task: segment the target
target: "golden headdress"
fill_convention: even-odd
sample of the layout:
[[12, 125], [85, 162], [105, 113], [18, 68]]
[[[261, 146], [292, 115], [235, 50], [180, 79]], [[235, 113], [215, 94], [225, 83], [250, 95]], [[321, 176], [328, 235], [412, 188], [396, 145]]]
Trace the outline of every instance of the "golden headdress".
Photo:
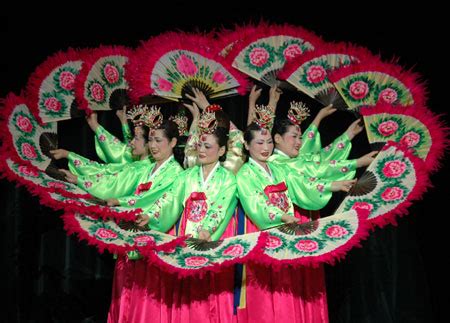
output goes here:
[[255, 110], [255, 118], [254, 122], [260, 127], [264, 129], [266, 129], [270, 131], [272, 129], [275, 117], [274, 113], [271, 107], [264, 105], [256, 105]]
[[179, 134], [180, 136], [187, 135], [188, 131], [188, 117], [185, 115], [181, 113], [179, 113], [174, 116], [170, 116], [169, 119], [170, 120], [174, 122], [177, 125]]
[[301, 102], [291, 101], [290, 105], [291, 105], [290, 109], [288, 110], [288, 114], [287, 116], [290, 121], [295, 124], [299, 126], [303, 120], [304, 121], [309, 115], [310, 117], [310, 111], [308, 107], [303, 103]]
[[134, 126], [140, 126], [145, 125], [145, 116], [148, 112], [148, 107], [145, 105], [134, 105], [132, 108], [126, 111], [126, 118], [132, 122]]
[[160, 107], [153, 105], [148, 108], [148, 112], [144, 115], [144, 122], [146, 126], [153, 130], [157, 129], [162, 125], [163, 121], [163, 115], [160, 111]]
[[198, 123], [199, 130], [201, 134], [212, 134], [218, 126], [218, 121], [215, 114], [216, 111], [221, 111], [222, 109], [219, 105], [213, 104], [214, 105], [209, 105], [202, 113], [200, 116]]

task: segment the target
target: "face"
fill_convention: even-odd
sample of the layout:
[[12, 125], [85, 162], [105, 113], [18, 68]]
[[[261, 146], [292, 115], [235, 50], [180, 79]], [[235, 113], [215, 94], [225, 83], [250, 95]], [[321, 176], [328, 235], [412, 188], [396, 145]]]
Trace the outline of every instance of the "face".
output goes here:
[[250, 143], [245, 143], [246, 148], [249, 152], [251, 157], [255, 160], [261, 162], [266, 162], [272, 153], [274, 145], [270, 132], [264, 129], [260, 130], [252, 131], [253, 138]]
[[280, 150], [292, 158], [298, 156], [300, 147], [302, 143], [301, 138], [301, 131], [300, 126], [292, 125], [287, 128], [287, 132], [282, 135], [277, 134], [275, 136], [276, 148]]
[[132, 152], [133, 155], [137, 156], [141, 156], [148, 153], [148, 152], [144, 135], [143, 130], [141, 127], [135, 127], [134, 130], [135, 135], [131, 142]]
[[210, 134], [205, 134], [200, 137], [199, 143], [197, 147], [198, 156], [200, 164], [205, 165], [216, 163], [220, 157], [224, 155], [225, 151], [225, 147], [220, 147], [217, 139], [214, 135]]
[[160, 161], [164, 161], [172, 155], [174, 146], [176, 145], [176, 139], [169, 140], [166, 136], [163, 129], [156, 130], [150, 130], [149, 135], [148, 141], [148, 145], [150, 153], [156, 162]]

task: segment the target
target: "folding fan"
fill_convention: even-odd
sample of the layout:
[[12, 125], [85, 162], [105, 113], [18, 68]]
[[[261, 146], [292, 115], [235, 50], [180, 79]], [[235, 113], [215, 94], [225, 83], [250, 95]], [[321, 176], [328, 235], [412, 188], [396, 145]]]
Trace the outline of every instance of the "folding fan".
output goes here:
[[153, 249], [160, 250], [168, 250], [182, 244], [187, 237], [178, 237], [152, 230], [147, 230], [136, 226], [132, 223], [125, 221], [120, 221], [106, 220], [89, 216], [81, 213], [66, 212], [62, 217], [64, 222], [64, 228], [71, 234], [76, 233], [80, 240], [87, 240], [89, 244], [95, 245], [101, 252], [106, 249], [112, 253], [121, 254], [138, 249], [138, 247], [148, 246]]
[[56, 122], [47, 123], [40, 125], [27, 106], [25, 99], [9, 94], [5, 101], [5, 111], [3, 112], [5, 117], [3, 127], [6, 131], [3, 135], [4, 141], [4, 145], [8, 151], [13, 160], [17, 160], [24, 164], [31, 164], [44, 171], [48, 168], [52, 168], [51, 162], [52, 160], [49, 151], [57, 148], [57, 129]]
[[0, 160], [0, 165], [5, 176], [9, 180], [17, 182], [26, 187], [29, 192], [39, 197], [40, 203], [57, 210], [62, 210], [75, 212], [77, 211], [92, 215], [97, 218], [110, 218], [128, 220], [134, 220], [136, 215], [142, 211], [139, 209], [131, 210], [127, 208], [119, 207], [108, 207], [100, 200], [94, 198], [83, 190], [77, 187], [77, 185], [53, 178], [32, 165], [26, 165], [18, 163], [8, 158], [5, 160]]
[[76, 83], [76, 96], [81, 108], [88, 111], [95, 110], [101, 110], [122, 109], [124, 105], [129, 105], [128, 91], [129, 89], [125, 67], [131, 55], [132, 51], [124, 47], [99, 47], [91, 52], [89, 56], [85, 60], [84, 64]]
[[369, 166], [337, 209], [336, 213], [340, 213], [348, 211], [352, 209], [363, 209], [369, 211], [368, 220], [372, 225], [377, 225], [381, 227], [389, 223], [395, 223], [395, 216], [404, 214], [411, 200], [417, 199], [424, 191], [427, 187], [428, 183], [428, 177], [422, 160], [416, 157], [399, 145], [393, 142], [388, 142]]
[[219, 51], [218, 54], [222, 57], [226, 57], [235, 46], [239, 43], [246, 40], [249, 37], [256, 34], [261, 27], [261, 26], [258, 27], [257, 25], [247, 24], [248, 25], [236, 26], [231, 30], [224, 29], [216, 33], [215, 38], [216, 38], [217, 46]]
[[412, 73], [403, 71], [398, 65], [370, 62], [366, 62], [341, 68], [330, 74], [329, 78], [332, 82], [346, 103], [349, 109], [355, 111], [364, 106], [373, 106], [379, 102], [388, 104], [409, 106], [414, 105], [422, 105], [425, 97], [424, 88], [416, 75]]
[[57, 192], [66, 197], [82, 197], [86, 198], [90, 196], [74, 184], [70, 183], [50, 177], [46, 173], [31, 165], [26, 165], [16, 162], [9, 158], [0, 160], [1, 169], [6, 178], [7, 178], [11, 181], [17, 182], [25, 186], [30, 192], [39, 194], [43, 191], [48, 192]]
[[179, 246], [168, 252], [161, 251], [157, 252], [148, 252], [148, 250], [144, 250], [140, 253], [150, 258], [150, 260], [158, 264], [161, 269], [171, 272], [176, 272], [180, 277], [198, 274], [202, 272], [216, 269], [219, 265], [222, 268], [238, 263], [243, 263], [254, 256], [259, 252], [265, 241], [265, 235], [262, 231], [243, 235], [239, 235], [217, 241], [206, 241], [192, 238], [185, 240], [185, 246]]
[[325, 44], [319, 48], [300, 56], [294, 60], [292, 60], [285, 65], [278, 75], [280, 79], [285, 80], [292, 85], [298, 90], [319, 101], [325, 106], [331, 104], [335, 107], [341, 109], [347, 109], [346, 104], [336, 90], [333, 84], [328, 78], [329, 73], [338, 68], [367, 60], [375, 60], [377, 58], [364, 48], [359, 48], [349, 44]]
[[142, 209], [131, 209], [123, 207], [110, 207], [106, 205], [105, 201], [99, 199], [91, 196], [79, 197], [69, 197], [64, 194], [64, 195], [57, 192], [52, 192], [41, 196], [41, 203], [58, 210], [62, 209], [68, 212], [82, 212], [82, 213], [96, 218], [120, 220], [133, 221], [136, 219], [136, 215], [141, 213]]
[[368, 236], [368, 225], [366, 224], [367, 212], [359, 210], [350, 210], [312, 221], [299, 224], [296, 223], [286, 224], [264, 231], [269, 234], [266, 245], [263, 251], [263, 256], [261, 260], [264, 263], [268, 263], [272, 266], [278, 266], [284, 264], [311, 265], [313, 266], [324, 262], [332, 264], [337, 260], [344, 257], [346, 253], [354, 246], [359, 244], [360, 241]]
[[67, 52], [59, 52], [49, 58], [35, 69], [32, 75], [30, 75], [26, 89], [26, 96], [28, 99], [28, 105], [40, 123], [52, 122], [82, 116], [82, 111], [78, 110], [78, 106], [75, 100], [75, 81], [79, 74], [83, 63], [83, 56], [87, 53], [83, 51], [68, 50]]
[[384, 145], [388, 141], [394, 141], [404, 145], [415, 153], [414, 154], [425, 161], [426, 160], [432, 146], [432, 136], [427, 126], [430, 122], [430, 113], [424, 109], [416, 108], [412, 109], [405, 107], [393, 107], [389, 105], [378, 105], [372, 108], [364, 108], [360, 110], [363, 117], [369, 143], [376, 145], [380, 143]]
[[287, 25], [283, 26], [262, 24], [256, 27], [253, 33], [249, 34], [246, 39], [240, 40], [233, 45], [226, 58], [232, 62], [232, 66], [255, 79], [260, 81], [270, 86], [276, 85], [283, 87], [277, 79], [277, 74], [283, 67], [287, 61], [295, 59], [302, 56], [305, 52], [313, 50], [322, 43], [318, 37], [300, 28]]
[[231, 68], [224, 59], [215, 54], [214, 42], [204, 36], [190, 35], [182, 33], [166, 33], [151, 39], [140, 47], [127, 68], [132, 76], [132, 94], [134, 99], [138, 100], [150, 94], [156, 95], [170, 100], [179, 101], [184, 99], [186, 93], [192, 93], [192, 88], [198, 88], [209, 98], [225, 97], [231, 95], [244, 94], [246, 89], [246, 81], [238, 72]]

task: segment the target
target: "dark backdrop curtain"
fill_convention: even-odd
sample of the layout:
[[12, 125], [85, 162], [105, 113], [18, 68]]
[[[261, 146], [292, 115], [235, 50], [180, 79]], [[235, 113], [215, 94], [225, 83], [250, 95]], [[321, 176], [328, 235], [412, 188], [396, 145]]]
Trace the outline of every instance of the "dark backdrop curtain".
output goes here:
[[[64, 25], [62, 36], [56, 36], [52, 31], [59, 25], [54, 20], [31, 16], [7, 15], [0, 22], [7, 25], [2, 30], [7, 50], [3, 51], [1, 97], [12, 91], [18, 94], [25, 85], [28, 76], [47, 56], [70, 47], [93, 47], [103, 44], [117, 44], [135, 47], [142, 41], [163, 31], [178, 29], [188, 31], [207, 30], [224, 25], [231, 28], [234, 23], [254, 21], [262, 17], [269, 21], [280, 23], [286, 22], [303, 26], [328, 40], [350, 41], [381, 53], [385, 59], [395, 56], [400, 57], [400, 64], [421, 73], [428, 82], [428, 89], [430, 93], [429, 108], [437, 113], [446, 112], [443, 84], [442, 70], [432, 53], [445, 53], [438, 43], [424, 43], [424, 39], [439, 32], [443, 20], [435, 18], [431, 24], [418, 24], [427, 8], [421, 8], [420, 14], [394, 15], [391, 23], [380, 21], [381, 11], [370, 20], [364, 15], [313, 15], [311, 11], [305, 13], [265, 9], [243, 8], [243, 4], [225, 7], [218, 16], [186, 15], [186, 6], [176, 3], [171, 9], [172, 15], [155, 21], [148, 18], [122, 17], [119, 25], [109, 24], [107, 28], [91, 28], [110, 22], [107, 17], [87, 16], [80, 24], [80, 17], [73, 15], [58, 21]], [[446, 200], [449, 196], [449, 168], [446, 164], [441, 171], [431, 177], [435, 187], [424, 195], [424, 200], [416, 203], [410, 209], [410, 214], [398, 220], [398, 225], [375, 230], [361, 246], [350, 251], [346, 258], [333, 266], [326, 265], [327, 288], [330, 322], [384, 322], [444, 322], [444, 312], [448, 307], [448, 283], [446, 262], [449, 258], [446, 241], [448, 231], [445, 221], [448, 214]], [[99, 254], [95, 248], [66, 235], [58, 212], [43, 206], [23, 188], [16, 188], [14, 184], [1, 179], [0, 217], [2, 261], [1, 284], [4, 298], [0, 316], [4, 322], [105, 322], [110, 299], [114, 261], [109, 253]], [[92, 133], [83, 119], [61, 122], [58, 126], [60, 146], [92, 158], [95, 157]], [[321, 130], [324, 145], [345, 129], [353, 119], [351, 115], [340, 112], [322, 123]], [[221, 101], [233, 121], [241, 128], [246, 118], [246, 98], [231, 98]], [[120, 136], [119, 124], [113, 112], [100, 113], [100, 122], [108, 129]], [[369, 150], [363, 134], [354, 140], [353, 158]], [[322, 215], [331, 214], [343, 196], [336, 194]], [[289, 95], [285, 94], [279, 105], [279, 115], [286, 112]], [[318, 108], [316, 103], [303, 97], [306, 102]], [[20, 24], [26, 24], [25, 29], [20, 29]]]

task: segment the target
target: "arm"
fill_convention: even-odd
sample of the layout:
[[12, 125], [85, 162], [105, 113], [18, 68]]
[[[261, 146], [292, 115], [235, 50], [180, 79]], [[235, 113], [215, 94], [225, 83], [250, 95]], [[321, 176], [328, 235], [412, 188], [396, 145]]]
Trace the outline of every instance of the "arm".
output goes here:
[[140, 214], [136, 222], [139, 226], [147, 226], [148, 228], [162, 232], [166, 232], [170, 230], [181, 215], [183, 208], [184, 191], [185, 187], [184, 171], [172, 184], [168, 190], [161, 195], [152, 203], [148, 203], [148, 207], [144, 207], [142, 214]]
[[126, 116], [126, 106], [124, 106], [121, 110], [117, 110], [116, 112], [116, 116], [119, 118], [121, 125], [124, 140], [126, 143], [130, 143], [133, 138], [133, 135], [130, 129]]
[[259, 97], [260, 97], [262, 90], [261, 88], [259, 89], [258, 90], [256, 85], [254, 85], [251, 90], [250, 94], [249, 95], [249, 105], [247, 123], [247, 127], [256, 117], [255, 113], [256, 109], [256, 102]]
[[353, 121], [352, 123], [343, 134], [336, 138], [332, 143], [321, 150], [321, 156], [322, 160], [343, 160], [347, 159], [350, 153], [352, 146], [351, 140], [364, 129], [360, 124], [360, 119]]
[[281, 89], [280, 89], [276, 86], [272, 86], [269, 91], [269, 101], [268, 106], [271, 108], [274, 115], [276, 114], [276, 110], [278, 102], [282, 93]]
[[117, 163], [121, 164], [133, 162], [134, 160], [131, 147], [121, 141], [116, 137], [110, 133], [100, 125], [96, 128], [95, 135], [95, 146], [96, 152], [100, 159], [108, 163]]
[[[119, 171], [124, 167], [120, 164], [109, 163], [111, 164], [104, 164], [93, 161], [86, 158], [73, 152], [68, 152], [66, 157], [68, 160], [68, 165], [69, 169], [74, 175], [79, 176], [99, 176], [112, 174]], [[59, 154], [55, 154], [55, 158]]]
[[[268, 203], [268, 198], [263, 191], [264, 187], [257, 186], [263, 184], [248, 180], [253, 177], [251, 173], [241, 170], [236, 177], [238, 190], [238, 197], [245, 212], [254, 224], [261, 230], [277, 226], [283, 223], [282, 218], [285, 213], [277, 207]], [[286, 214], [292, 216], [294, 214]]]
[[320, 153], [322, 148], [322, 145], [319, 131], [318, 129], [321, 122], [324, 118], [330, 115], [336, 111], [336, 108], [333, 108], [332, 105], [328, 105], [320, 110], [306, 130], [303, 131], [302, 140], [302, 145], [299, 154], [303, 154]]
[[110, 174], [105, 174], [101, 173], [88, 176], [79, 176], [78, 179], [77, 185], [92, 195], [100, 199], [117, 198], [124, 196], [129, 196], [134, 194], [136, 189], [139, 184], [148, 182], [149, 164], [147, 161], [143, 161], [136, 164], [128, 164], [129, 167], [122, 167], [120, 171]]

